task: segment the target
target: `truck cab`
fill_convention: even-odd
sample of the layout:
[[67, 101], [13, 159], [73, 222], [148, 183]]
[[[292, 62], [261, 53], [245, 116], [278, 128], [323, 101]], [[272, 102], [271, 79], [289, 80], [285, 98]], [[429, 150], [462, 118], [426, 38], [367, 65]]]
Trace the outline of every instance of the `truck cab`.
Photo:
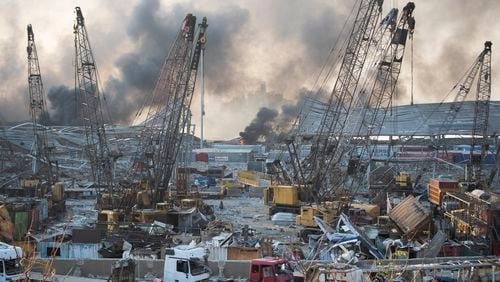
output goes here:
[[5, 243], [0, 243], [0, 282], [9, 281], [15, 281], [23, 279], [27, 277], [24, 274], [24, 270], [20, 262], [20, 259], [23, 255], [22, 249], [19, 247], [12, 246]]
[[286, 260], [273, 258], [260, 258], [251, 260], [251, 264], [250, 268], [249, 279], [250, 282], [280, 282], [293, 281], [293, 272], [290, 266]]
[[204, 263], [207, 256], [204, 248], [200, 247], [195, 247], [188, 245], [184, 245], [166, 250], [166, 255], [164, 267], [164, 275], [163, 282], [184, 282], [207, 281], [211, 273]]

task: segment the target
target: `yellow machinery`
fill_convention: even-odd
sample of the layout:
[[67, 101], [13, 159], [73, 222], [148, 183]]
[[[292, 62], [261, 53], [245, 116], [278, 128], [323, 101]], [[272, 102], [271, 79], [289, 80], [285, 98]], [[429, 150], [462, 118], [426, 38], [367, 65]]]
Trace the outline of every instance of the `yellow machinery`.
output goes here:
[[311, 205], [305, 205], [300, 208], [300, 215], [297, 215], [296, 220], [296, 224], [306, 227], [312, 227], [310, 228], [318, 227], [314, 220], [314, 216], [318, 217], [327, 222], [331, 222], [337, 214], [337, 210], [332, 208], [332, 206], [322, 205], [323, 206]]
[[278, 186], [270, 186], [264, 189], [264, 204], [269, 205], [269, 214], [272, 215], [278, 212], [284, 212], [299, 213], [300, 211], [301, 203], [299, 199], [299, 191], [298, 187], [294, 186], [276, 185]]
[[132, 212], [133, 220], [134, 222], [143, 223], [153, 223], [157, 218], [162, 217], [166, 217], [167, 212], [166, 210], [148, 209], [142, 209], [144, 210], [139, 210]]
[[180, 200], [180, 204], [181, 208], [191, 208], [195, 207], [201, 209], [204, 205], [203, 201], [201, 199], [197, 198], [188, 198]]
[[395, 176], [395, 184], [399, 187], [404, 189], [409, 188], [411, 188], [411, 176], [409, 173], [405, 172], [400, 172], [399, 174]]
[[113, 231], [117, 229], [120, 222], [125, 222], [124, 213], [121, 211], [105, 210], [101, 210], [98, 214], [98, 226], [104, 228], [108, 231]]
[[[313, 217], [316, 216], [327, 222], [332, 222], [337, 215], [338, 217], [338, 213], [341, 209], [346, 203], [345, 201], [334, 201], [332, 202], [326, 202], [320, 205], [306, 205], [302, 206], [300, 210], [300, 214], [296, 218], [296, 224], [301, 226], [313, 228], [317, 227]], [[357, 208], [365, 211], [367, 215], [376, 218], [380, 215], [380, 208], [378, 205], [368, 204], [360, 204], [352, 203], [348, 206], [352, 208]]]

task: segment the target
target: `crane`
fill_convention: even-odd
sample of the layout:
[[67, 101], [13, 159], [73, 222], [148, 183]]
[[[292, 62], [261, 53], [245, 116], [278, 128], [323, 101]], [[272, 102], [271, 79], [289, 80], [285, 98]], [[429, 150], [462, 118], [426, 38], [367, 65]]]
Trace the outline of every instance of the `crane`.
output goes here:
[[406, 43], [408, 38], [412, 39], [415, 27], [415, 20], [413, 16], [415, 5], [413, 2], [408, 2], [403, 9], [402, 15], [396, 23], [396, 17], [389, 23], [391, 32], [384, 35], [383, 43], [380, 49], [380, 59], [377, 63], [377, 70], [372, 80], [372, 85], [365, 103], [361, 105], [360, 124], [357, 134], [359, 136], [364, 135], [365, 137], [362, 142], [364, 150], [368, 152], [369, 159], [373, 154], [374, 147], [370, 145], [370, 137], [379, 136], [383, 126], [386, 117], [391, 107], [405, 52]]
[[[368, 80], [370, 86], [367, 92], [363, 87], [354, 99], [354, 103], [359, 112], [347, 113], [344, 119], [347, 127], [338, 133], [339, 144], [337, 150], [327, 162], [331, 162], [331, 168], [336, 168], [346, 158], [349, 167], [351, 162], [366, 153], [371, 158], [374, 148], [371, 144], [371, 138], [379, 135], [389, 108], [392, 103], [393, 96], [403, 60], [407, 37], [413, 35], [415, 21], [412, 15], [415, 6], [413, 2], [409, 2], [403, 9], [402, 15], [396, 23], [398, 11], [394, 10], [380, 23], [386, 27], [375, 34], [375, 40], [378, 44], [375, 54], [376, 64], [376, 70]], [[337, 181], [330, 183], [329, 187], [324, 191], [320, 198], [329, 195], [333, 190], [346, 181], [346, 176], [336, 176]], [[356, 135], [365, 137], [359, 140], [355, 139]], [[356, 151], [356, 147], [361, 147], [361, 151]], [[358, 159], [354, 164], [358, 163], [355, 167], [360, 164]], [[387, 29], [391, 32], [382, 32]]]
[[[492, 42], [487, 40], [484, 44], [483, 56], [479, 59], [481, 64], [478, 72], [476, 97], [474, 107], [474, 118], [472, 130], [472, 139], [470, 151], [470, 163], [472, 166], [472, 171], [468, 170], [468, 174], [472, 173], [472, 178], [477, 181], [482, 180], [482, 171], [481, 160], [487, 156], [489, 147], [488, 142], [488, 136], [489, 114], [491, 91], [491, 52]], [[481, 154], [478, 161], [474, 161], [474, 148], [477, 144], [481, 146]]]
[[[370, 155], [374, 152], [370, 150], [370, 137], [379, 134], [391, 103], [396, 84], [400, 71], [405, 49], [407, 37], [412, 36], [415, 24], [412, 14], [415, 7], [414, 3], [410, 2], [403, 9], [402, 15], [397, 22], [398, 11], [394, 8], [382, 21], [378, 28], [373, 32], [371, 37], [366, 37], [365, 48], [364, 60], [366, 60], [368, 48], [375, 47], [373, 58], [376, 67], [375, 71], [365, 70], [370, 76], [361, 87], [359, 81], [359, 77], [351, 77], [352, 87], [351, 91], [345, 88], [338, 89], [338, 85], [345, 87], [344, 76], [339, 75], [329, 102], [324, 108], [324, 112], [319, 131], [317, 142], [313, 151], [307, 160], [301, 163], [297, 160], [291, 163], [296, 171], [303, 176], [301, 183], [310, 183], [317, 202], [330, 194], [334, 188], [346, 179], [336, 174], [332, 183], [329, 178], [330, 171], [337, 169], [339, 164], [345, 160], [350, 161], [357, 157], [354, 153], [356, 147], [361, 146]], [[355, 74], [359, 75], [363, 66], [359, 60], [355, 60], [358, 70]], [[288, 143], [289, 152], [296, 151], [293, 142]], [[354, 137], [365, 135], [365, 138], [360, 140]], [[353, 67], [348, 64], [343, 64], [348, 69]], [[358, 112], [353, 112], [350, 108], [355, 108]], [[308, 165], [312, 167], [305, 172]], [[345, 101], [339, 105], [338, 101]], [[290, 153], [292, 159], [295, 154]], [[366, 90], [364, 85], [369, 85]], [[361, 90], [355, 90], [358, 86]], [[378, 14], [374, 19], [378, 19]]]
[[382, 1], [365, 0], [360, 2], [360, 4], [353, 28], [351, 32], [337, 78], [329, 99], [328, 105], [319, 128], [318, 138], [316, 142], [314, 151], [309, 162], [311, 174], [310, 179], [312, 196], [316, 202], [319, 202], [324, 195], [320, 195], [325, 191], [326, 177], [332, 168], [331, 164], [338, 161], [336, 159], [346, 152], [342, 152], [342, 145], [349, 141], [341, 138], [341, 134], [346, 128], [347, 120], [357, 92], [360, 77], [372, 42], [371, 40], [380, 18]]
[[27, 45], [28, 65], [29, 104], [30, 114], [33, 126], [34, 139], [34, 143], [33, 147], [35, 152], [35, 159], [33, 167], [33, 173], [36, 174], [39, 172], [39, 166], [42, 164], [46, 164], [47, 172], [46, 174], [49, 185], [55, 184], [54, 183], [52, 167], [53, 166], [50, 154], [51, 147], [49, 147], [47, 133], [45, 128], [43, 128], [43, 116], [47, 114], [45, 97], [39, 62], [35, 41], [35, 37], [32, 27], [30, 23], [27, 27], [27, 37], [28, 41]]
[[113, 182], [112, 163], [106, 137], [106, 133], [104, 119], [101, 107], [101, 93], [99, 88], [98, 75], [96, 64], [92, 51], [83, 15], [80, 7], [75, 7], [76, 21], [74, 26], [75, 60], [75, 90], [79, 107], [79, 114], [84, 126], [86, 144], [85, 151], [90, 163], [93, 180], [100, 191], [102, 186], [106, 188], [110, 196], [109, 203], [113, 208]]
[[184, 18], [180, 29], [160, 72], [159, 78], [153, 91], [152, 99], [148, 104], [148, 112], [141, 135], [138, 153], [134, 165], [136, 171], [147, 179], [148, 185], [154, 193], [153, 202], [162, 201], [173, 174], [176, 162], [177, 155], [180, 149], [183, 138], [188, 129], [190, 117], [190, 107], [195, 87], [201, 52], [206, 42], [205, 32], [208, 25], [205, 17], [199, 25], [197, 34], [195, 33], [196, 19], [191, 13]]
[[[489, 117], [489, 104], [491, 92], [491, 49], [492, 43], [488, 40], [484, 45], [484, 49], [482, 50], [466, 73], [457, 84], [455, 84], [451, 91], [457, 91], [453, 101], [451, 102], [445, 118], [440, 125], [438, 131], [443, 137], [438, 140], [436, 147], [446, 149], [446, 140], [445, 135], [450, 131], [457, 116], [461, 109], [464, 102], [473, 88], [476, 81], [477, 83], [476, 95], [474, 105], [474, 116], [471, 133], [472, 137], [470, 156], [467, 166], [466, 175], [467, 180], [473, 182], [481, 177], [481, 158], [476, 158], [473, 152], [476, 145], [481, 145], [481, 157], [485, 157], [488, 151], [487, 132]], [[495, 167], [486, 183], [489, 185], [496, 174], [497, 169]], [[483, 137], [478, 141], [478, 136]]]

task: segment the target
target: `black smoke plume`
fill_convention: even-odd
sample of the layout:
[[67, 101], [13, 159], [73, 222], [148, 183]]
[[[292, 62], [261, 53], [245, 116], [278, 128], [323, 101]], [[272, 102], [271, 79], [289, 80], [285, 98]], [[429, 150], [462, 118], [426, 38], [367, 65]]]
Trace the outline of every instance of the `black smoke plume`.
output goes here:
[[60, 86], [52, 87], [49, 91], [47, 95], [50, 105], [51, 110], [50, 121], [52, 125], [70, 125], [72, 126], [81, 125], [81, 121], [78, 116], [77, 99], [76, 101], [75, 89], [68, 88], [67, 86], [61, 85]]
[[298, 99], [295, 101], [282, 101], [280, 111], [264, 107], [260, 108], [256, 116], [240, 135], [246, 144], [254, 144], [260, 141], [267, 143], [279, 143], [284, 142], [286, 137], [290, 134], [290, 131], [294, 126], [298, 118], [306, 98], [319, 99], [324, 99], [325, 94], [324, 91], [317, 91], [315, 92], [305, 88], [301, 88], [298, 94]]
[[255, 144], [260, 138], [264, 138], [267, 142], [272, 137], [274, 137], [275, 133], [273, 128], [275, 120], [278, 115], [278, 111], [265, 107], [261, 107], [256, 116], [251, 123], [247, 126], [243, 132], [240, 132], [240, 136], [244, 139], [245, 144]]

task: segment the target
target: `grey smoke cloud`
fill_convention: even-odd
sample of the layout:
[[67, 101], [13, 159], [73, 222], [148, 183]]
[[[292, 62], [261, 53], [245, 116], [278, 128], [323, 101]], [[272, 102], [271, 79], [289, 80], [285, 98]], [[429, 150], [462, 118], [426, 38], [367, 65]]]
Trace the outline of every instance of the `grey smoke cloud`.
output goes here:
[[[282, 106], [300, 100], [300, 88], [311, 88], [319, 70], [352, 7], [353, 2], [321, 0], [301, 1], [258, 1], [236, 0], [229, 3], [221, 1], [171, 1], [147, 0], [122, 5], [122, 0], [107, 4], [96, 1], [87, 1], [83, 7], [107, 100], [113, 121], [126, 123], [132, 120], [144, 97], [149, 95], [157, 78], [159, 68], [183, 16], [190, 11], [199, 17], [207, 16], [209, 25], [206, 55], [206, 112], [207, 136], [234, 137], [251, 122], [260, 108], [265, 107], [278, 111], [277, 121], [281, 119]], [[496, 26], [500, 2], [494, 0], [476, 1], [418, 1], [415, 13], [417, 24], [415, 33], [414, 64], [416, 102], [439, 102], [481, 50], [484, 40], [493, 40], [493, 54], [500, 39], [500, 31]], [[39, 12], [24, 8], [35, 0], [27, 0], [21, 5], [14, 1], [2, 3], [0, 11], [0, 49], [0, 110], [9, 121], [28, 119], [26, 102], [25, 25], [31, 22], [39, 39], [37, 43], [45, 86], [48, 94], [56, 85], [65, 85], [69, 89], [73, 88], [72, 4], [63, 1], [46, 4]], [[409, 103], [409, 62], [405, 60], [398, 88], [398, 104]], [[498, 65], [498, 56], [493, 55], [493, 67]], [[493, 82], [498, 81], [500, 72], [494, 72]], [[65, 112], [64, 103], [54, 103]], [[58, 115], [54, 107], [49, 105], [52, 114]], [[499, 99], [493, 86], [493, 99]], [[407, 1], [398, 1], [400, 9]], [[260, 91], [261, 85], [265, 85], [265, 91]], [[195, 107], [193, 111], [195, 116], [199, 110]], [[386, 1], [387, 7], [394, 2]]]
[[73, 126], [83, 124], [78, 116], [77, 101], [76, 103], [75, 88], [70, 88], [64, 85], [60, 85], [51, 88], [48, 92], [47, 97], [50, 104], [50, 109], [51, 113], [49, 118], [50, 124], [55, 125], [69, 125]]

